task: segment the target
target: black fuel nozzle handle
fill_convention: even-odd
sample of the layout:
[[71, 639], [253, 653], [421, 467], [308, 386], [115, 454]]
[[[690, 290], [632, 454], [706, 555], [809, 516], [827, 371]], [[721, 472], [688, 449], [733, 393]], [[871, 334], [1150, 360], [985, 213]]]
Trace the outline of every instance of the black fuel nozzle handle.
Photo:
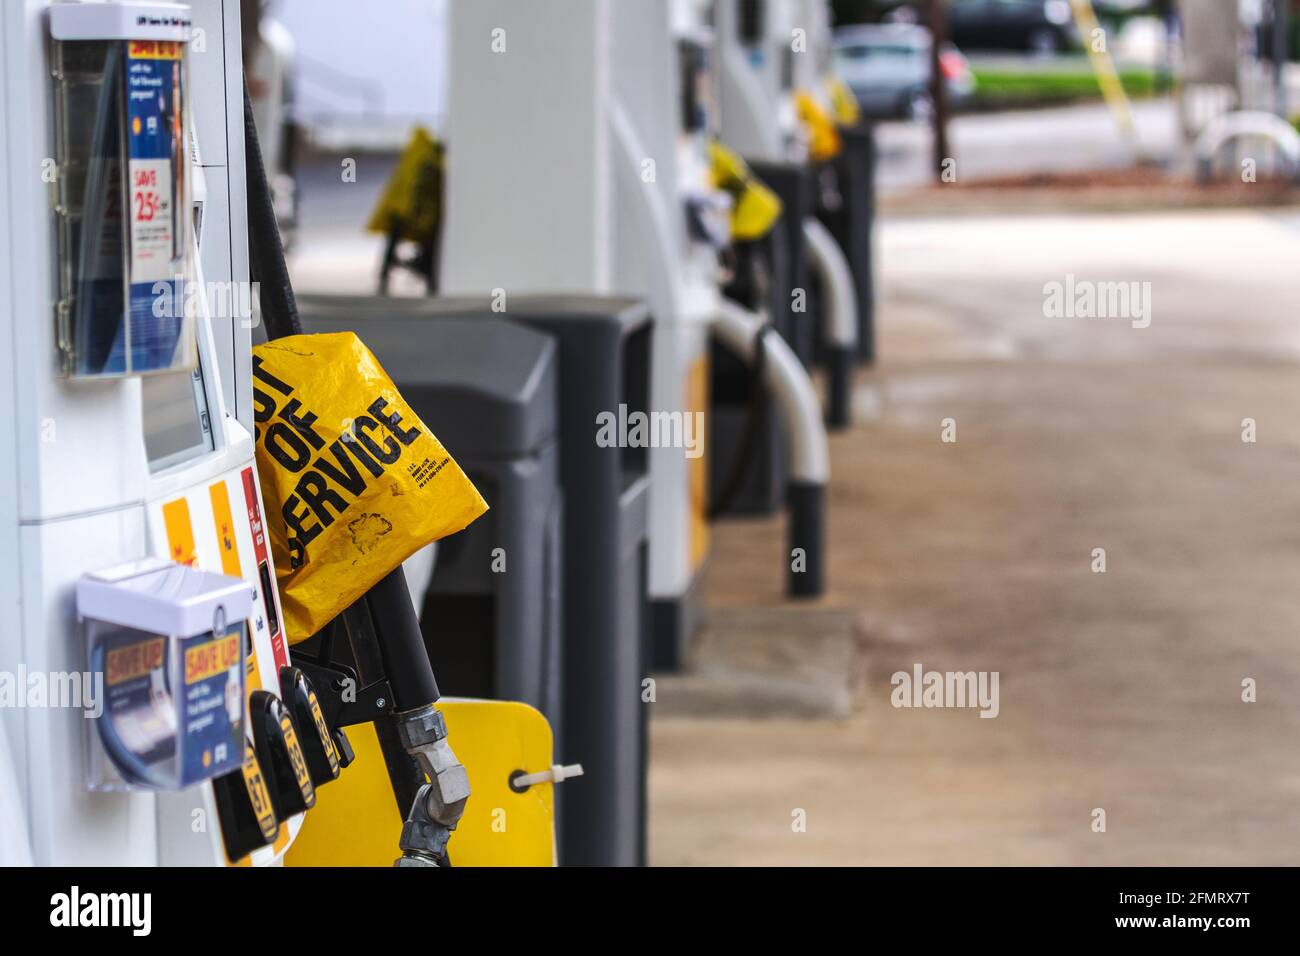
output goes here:
[[342, 730], [332, 731], [327, 721], [311, 680], [297, 667], [286, 665], [280, 669], [279, 678], [281, 696], [296, 728], [302, 752], [314, 786], [319, 787], [337, 779], [344, 765], [336, 743], [336, 734], [342, 734]]

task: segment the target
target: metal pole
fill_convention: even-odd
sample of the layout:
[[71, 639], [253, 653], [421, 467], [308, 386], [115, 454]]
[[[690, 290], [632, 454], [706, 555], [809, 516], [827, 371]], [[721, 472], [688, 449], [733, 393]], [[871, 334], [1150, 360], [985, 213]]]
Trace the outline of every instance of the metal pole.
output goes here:
[[1275, 105], [1277, 114], [1284, 120], [1289, 120], [1286, 88], [1285, 69], [1289, 54], [1289, 0], [1274, 0], [1272, 29], [1275, 93]]
[[949, 103], [941, 62], [942, 49], [947, 40], [945, 0], [929, 0], [929, 26], [932, 38], [931, 49], [931, 63], [930, 92], [933, 110], [933, 163], [936, 180], [942, 182], [946, 162], [951, 156], [948, 137]]

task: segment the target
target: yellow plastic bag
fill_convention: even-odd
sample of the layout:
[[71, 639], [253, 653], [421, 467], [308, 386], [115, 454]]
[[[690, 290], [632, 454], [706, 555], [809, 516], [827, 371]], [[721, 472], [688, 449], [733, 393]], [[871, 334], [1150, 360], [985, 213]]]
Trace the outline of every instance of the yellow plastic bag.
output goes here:
[[312, 636], [419, 548], [462, 529], [488, 510], [483, 498], [442, 445], [406, 403], [371, 352], [352, 332], [288, 336], [253, 348], [256, 460], [268, 517], [268, 529], [289, 640], [293, 644]]
[[417, 126], [413, 131], [411, 139], [403, 151], [389, 181], [386, 185], [367, 225], [369, 231], [386, 235], [396, 234], [402, 239], [428, 243], [439, 230], [444, 199], [445, 151], [443, 144], [424, 128]]

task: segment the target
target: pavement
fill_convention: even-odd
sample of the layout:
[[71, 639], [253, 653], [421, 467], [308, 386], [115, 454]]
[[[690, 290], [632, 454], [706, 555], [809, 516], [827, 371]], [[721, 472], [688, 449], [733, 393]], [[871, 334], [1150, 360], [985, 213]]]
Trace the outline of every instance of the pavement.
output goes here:
[[[1137, 142], [1125, 138], [1105, 104], [1091, 103], [1041, 109], [957, 115], [950, 121], [949, 137], [957, 182], [1041, 172], [1069, 172], [1127, 167], [1140, 157], [1159, 162], [1181, 162], [1181, 144], [1174, 102], [1165, 97], [1131, 103]], [[928, 123], [889, 121], [877, 124], [878, 189], [882, 196], [921, 187], [933, 181], [930, 162], [932, 135]]]
[[[1300, 484], [1300, 327], [1295, 308], [1300, 216], [1292, 209], [887, 219], [879, 224], [879, 363], [857, 382], [854, 427], [832, 439], [829, 594], [810, 608], [823, 620], [856, 620], [861, 686], [847, 715], [811, 717], [794, 705], [738, 715], [729, 701], [712, 714], [672, 708], [671, 685], [661, 686], [652, 721], [650, 858], [655, 865], [920, 864], [1248, 865], [1300, 863], [1296, 824], [1300, 790], [1300, 619]], [[705, 591], [709, 611], [772, 616], [753, 628], [768, 641], [805, 640], [782, 593], [782, 522], [774, 517], [716, 525]], [[891, 706], [891, 675], [921, 664], [926, 670], [999, 673], [999, 715], [985, 720], [973, 709], [904, 709]], [[1149, 282], [1149, 327], [1128, 318], [1064, 318], [1046, 314], [1044, 285], [1078, 282]], [[943, 442], [943, 419], [955, 421], [956, 442]], [[1242, 441], [1246, 418], [1255, 420], [1256, 442]], [[1257, 700], [1242, 700], [1246, 680], [1255, 681]], [[1106, 571], [1095, 572], [1097, 547], [1105, 549]]]
[[[991, 177], [1122, 168], [1131, 164], [1135, 155], [1131, 144], [1121, 135], [1108, 109], [1099, 102], [1040, 109], [958, 115], [951, 121], [950, 132], [959, 183]], [[319, 155], [301, 163], [298, 170], [302, 233], [315, 239], [341, 241], [358, 236], [397, 160], [393, 154], [351, 150], [339, 155]], [[878, 189], [884, 197], [929, 185], [933, 178], [930, 171], [931, 133], [928, 124], [887, 120], [877, 125]], [[1180, 156], [1175, 107], [1170, 99], [1135, 100], [1133, 110], [1141, 146], [1150, 157], [1171, 162]], [[345, 157], [355, 161], [355, 179], [344, 179], [340, 164]]]

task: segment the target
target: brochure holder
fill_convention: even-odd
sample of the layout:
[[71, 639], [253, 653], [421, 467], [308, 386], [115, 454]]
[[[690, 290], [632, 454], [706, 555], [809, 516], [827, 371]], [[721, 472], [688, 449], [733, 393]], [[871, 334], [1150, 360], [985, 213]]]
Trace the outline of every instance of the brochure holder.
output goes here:
[[88, 672], [99, 697], [96, 716], [88, 720], [87, 783], [90, 790], [179, 790], [241, 768], [245, 757], [245, 659], [247, 655], [247, 619], [252, 610], [253, 591], [248, 582], [152, 558], [81, 577], [77, 586], [77, 611], [84, 621]]
[[73, 378], [121, 377], [191, 369], [197, 364], [195, 337], [195, 235], [193, 226], [188, 75], [188, 43], [192, 29], [188, 7], [167, 3], [56, 3], [50, 10], [56, 105], [55, 181], [57, 185], [58, 269], [57, 339], [66, 376]]

